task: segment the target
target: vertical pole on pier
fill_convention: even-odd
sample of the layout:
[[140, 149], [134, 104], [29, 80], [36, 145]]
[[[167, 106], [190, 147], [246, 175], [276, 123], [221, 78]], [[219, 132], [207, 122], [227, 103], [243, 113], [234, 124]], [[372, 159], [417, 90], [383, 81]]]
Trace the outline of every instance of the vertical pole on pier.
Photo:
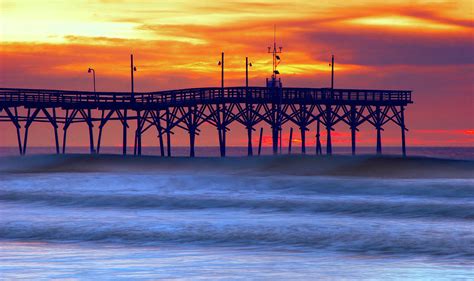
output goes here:
[[58, 130], [56, 114], [56, 109], [54, 108], [52, 109], [53, 113], [53, 121], [54, 119], [53, 127], [55, 139], [56, 153], [56, 154], [60, 154], [59, 141]]
[[258, 152], [258, 156], [262, 155], [261, 154], [262, 143], [263, 131], [263, 126], [260, 130], [259, 143]]
[[290, 130], [289, 139], [288, 149], [288, 153], [291, 154], [292, 146], [292, 141], [293, 137], [292, 139], [293, 133], [293, 129], [291, 126]]
[[223, 90], [224, 86], [224, 52], [222, 52], [221, 55], [221, 87]]
[[134, 95], [134, 71], [135, 69], [133, 59], [133, 54], [131, 54], [130, 56], [130, 60], [131, 76], [131, 99], [133, 102], [135, 98]]
[[334, 55], [332, 55], [331, 66], [331, 89], [334, 89]]
[[305, 126], [301, 126], [300, 128], [301, 136], [301, 150], [302, 154], [306, 154], [306, 128]]
[[402, 147], [402, 153], [403, 157], [406, 157], [406, 151], [405, 136], [405, 132], [406, 130], [405, 125], [404, 110], [404, 106], [402, 106], [400, 107], [401, 121], [401, 129]]
[[326, 107], [326, 122], [327, 138], [326, 151], [327, 155], [332, 155], [332, 142], [331, 138], [332, 122], [332, 109], [331, 105], [327, 104]]
[[91, 109], [89, 109], [87, 110], [88, 114], [88, 125], [89, 131], [90, 149], [90, 153], [93, 154], [95, 153], [94, 145], [93, 128], [92, 117], [91, 113]]
[[356, 132], [357, 128], [356, 119], [356, 109], [354, 105], [352, 105], [351, 108], [351, 113], [350, 111], [351, 117], [350, 116], [351, 124], [350, 126], [351, 130], [351, 147], [352, 155], [355, 155], [356, 153]]
[[93, 83], [94, 93], [96, 93], [96, 81], [95, 70], [93, 70]]
[[317, 120], [316, 141], [316, 155], [321, 155], [322, 153], [322, 147], [320, 139], [320, 122], [321, 124], [319, 117], [318, 116]]
[[124, 109], [123, 120], [123, 155], [126, 155], [127, 153], [127, 109]]
[[376, 152], [378, 155], [382, 154], [381, 134], [381, 113], [380, 106], [376, 106], [376, 125], [377, 137]]
[[170, 115], [169, 108], [166, 108], [166, 126], [167, 144], [167, 156], [170, 157], [171, 157], [171, 140], [170, 123]]
[[246, 86], [248, 89], [248, 83], [249, 85], [248, 80], [248, 68], [249, 66], [248, 57], [246, 57]]

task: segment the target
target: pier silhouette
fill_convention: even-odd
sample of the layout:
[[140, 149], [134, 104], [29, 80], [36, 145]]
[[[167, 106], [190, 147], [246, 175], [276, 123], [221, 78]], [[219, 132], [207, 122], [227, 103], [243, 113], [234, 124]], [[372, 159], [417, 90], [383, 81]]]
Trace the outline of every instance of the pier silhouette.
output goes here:
[[[412, 103], [411, 91], [281, 87], [276, 83], [267, 83], [267, 87], [230, 87], [198, 88], [151, 92], [136, 92], [132, 95], [128, 92], [97, 92], [30, 89], [0, 88], [0, 121], [11, 122], [15, 127], [19, 151], [22, 156], [27, 152], [29, 128], [36, 122], [46, 122], [52, 125], [54, 136], [56, 153], [66, 153], [68, 128], [74, 123], [85, 123], [88, 128], [90, 153], [99, 153], [104, 128], [111, 122], [120, 122], [123, 129], [123, 155], [127, 154], [127, 132], [132, 122], [136, 123], [133, 155], [141, 155], [142, 147], [141, 141], [143, 133], [152, 128], [157, 131], [161, 156], [171, 156], [172, 136], [174, 130], [179, 128], [189, 132], [190, 157], [195, 156], [195, 141], [202, 125], [206, 123], [216, 128], [219, 138], [220, 156], [226, 156], [226, 134], [229, 130], [229, 125], [236, 122], [247, 128], [248, 156], [253, 155], [252, 134], [258, 125], [265, 123], [271, 127], [273, 153], [278, 155], [279, 135], [284, 124], [290, 123], [299, 128], [301, 137], [301, 152], [306, 153], [306, 135], [313, 127], [316, 132], [316, 153], [322, 153], [320, 135], [320, 129], [326, 130], [326, 154], [332, 154], [332, 143], [331, 134], [336, 124], [342, 122], [348, 125], [351, 133], [352, 153], [356, 154], [356, 134], [361, 123], [370, 123], [377, 131], [376, 150], [378, 154], [382, 153], [382, 127], [391, 121], [401, 128], [401, 153], [406, 156], [405, 141], [406, 128], [404, 112], [407, 105]], [[64, 130], [61, 149], [58, 131], [61, 127]], [[96, 125], [99, 129], [98, 137], [95, 141], [93, 130]]]
[[[174, 129], [183, 129], [189, 133], [190, 158], [195, 156], [195, 141], [202, 125], [206, 123], [217, 129], [221, 157], [226, 157], [226, 135], [232, 123], [239, 123], [247, 129], [248, 156], [253, 156], [252, 135], [255, 128], [263, 122], [271, 126], [272, 148], [274, 154], [281, 152], [282, 125], [290, 123], [299, 128], [301, 137], [301, 153], [306, 153], [306, 134], [313, 127], [316, 132], [316, 154], [322, 154], [321, 135], [321, 127], [326, 130], [326, 154], [332, 155], [332, 141], [331, 134], [336, 124], [343, 122], [349, 126], [351, 133], [352, 155], [356, 154], [356, 134], [360, 125], [369, 122], [377, 131], [376, 154], [382, 154], [382, 139], [381, 134], [384, 125], [391, 121], [400, 127], [402, 155], [406, 157], [405, 133], [406, 129], [404, 112], [407, 105], [411, 103], [411, 91], [393, 90], [334, 89], [334, 54], [331, 60], [331, 88], [307, 88], [283, 87], [278, 68], [281, 61], [282, 47], [277, 47], [275, 25], [273, 45], [267, 49], [272, 56], [272, 76], [266, 79], [265, 87], [248, 87], [248, 68], [252, 65], [246, 57], [246, 81], [244, 87], [225, 87], [224, 82], [225, 55], [223, 51], [219, 63], [221, 70], [221, 87], [196, 88], [151, 92], [134, 92], [134, 73], [137, 69], [134, 63], [133, 53], [130, 57], [130, 67], [131, 87], [130, 92], [96, 92], [96, 74], [94, 69], [89, 67], [88, 72], [93, 74], [94, 92], [33, 89], [0, 88], [0, 121], [12, 122], [15, 127], [20, 155], [26, 155], [29, 129], [35, 122], [47, 122], [53, 126], [56, 153], [66, 153], [67, 135], [69, 127], [75, 123], [86, 123], [88, 128], [90, 152], [99, 154], [104, 127], [111, 122], [120, 122], [122, 126], [122, 154], [127, 155], [127, 132], [132, 121], [136, 123], [134, 138], [134, 155], [142, 155], [142, 135], [153, 127], [157, 132], [161, 156], [171, 156], [172, 136]], [[263, 127], [260, 127], [258, 156], [261, 152]], [[62, 151], [61, 151], [58, 130], [61, 125], [63, 130]], [[96, 144], [94, 137], [94, 125], [100, 128]]]

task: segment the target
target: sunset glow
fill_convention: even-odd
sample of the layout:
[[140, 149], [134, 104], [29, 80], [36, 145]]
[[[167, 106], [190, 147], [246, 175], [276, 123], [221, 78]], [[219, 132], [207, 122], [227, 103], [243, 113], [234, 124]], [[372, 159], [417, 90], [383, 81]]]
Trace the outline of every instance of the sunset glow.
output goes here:
[[[452, 144], [444, 136], [422, 134], [416, 130], [435, 130], [443, 128], [451, 132], [465, 132], [453, 134], [459, 141], [454, 145], [471, 145], [474, 118], [464, 118], [474, 112], [473, 2], [468, 0], [454, 1], [415, 1], [389, 0], [384, 2], [367, 0], [359, 1], [252, 1], [248, 0], [204, 2], [187, 0], [179, 1], [50, 1], [2, 0], [0, 5], [0, 87], [49, 88], [91, 90], [90, 76], [87, 72], [88, 66], [97, 70], [97, 89], [102, 91], [129, 91], [129, 54], [134, 53], [138, 70], [135, 85], [137, 91], [145, 91], [219, 85], [220, 71], [217, 63], [223, 50], [226, 56], [226, 86], [243, 86], [246, 55], [253, 64], [249, 73], [251, 85], [262, 85], [271, 72], [271, 57], [266, 51], [273, 41], [273, 25], [277, 26], [277, 45], [284, 47], [280, 69], [284, 86], [307, 87], [327, 87], [330, 82], [330, 55], [335, 54], [336, 87], [346, 88], [401, 89], [413, 90], [415, 103], [407, 116], [414, 139], [426, 138], [426, 143]], [[1, 140], [0, 145], [12, 145], [15, 139]], [[435, 113], [436, 109], [444, 114]]]

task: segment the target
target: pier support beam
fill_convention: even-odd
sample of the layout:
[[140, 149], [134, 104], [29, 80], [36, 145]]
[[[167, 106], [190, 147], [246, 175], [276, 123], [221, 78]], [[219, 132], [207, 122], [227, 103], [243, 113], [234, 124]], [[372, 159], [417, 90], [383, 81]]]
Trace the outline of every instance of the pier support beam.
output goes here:
[[251, 126], [247, 126], [247, 130], [248, 144], [248, 156], [253, 156], [252, 138], [252, 135], [253, 127]]
[[160, 149], [160, 153], [161, 157], [164, 157], [165, 155], [164, 145], [163, 136], [163, 132], [164, 130], [161, 124], [161, 116], [162, 118], [160, 111], [159, 111], [154, 112], [156, 113], [152, 112], [152, 116], [154, 120], [155, 125], [158, 133], [159, 143]]
[[112, 109], [106, 116], [105, 114], [105, 110], [102, 110], [101, 115], [101, 121], [99, 125], [99, 132], [97, 144], [97, 154], [101, 153], [100, 152], [102, 135], [103, 128], [105, 125], [105, 124], [110, 117], [113, 113]]
[[88, 126], [89, 132], [90, 151], [91, 154], [95, 154], [96, 152], [94, 146], [93, 126], [93, 121], [91, 109], [87, 109], [87, 122], [86, 122]]
[[189, 130], [190, 146], [190, 157], [195, 157], [195, 137], [196, 133], [194, 129], [193, 128]]
[[289, 142], [288, 147], [288, 154], [291, 154], [292, 146], [293, 132], [293, 128], [290, 128]]
[[123, 145], [122, 154], [125, 155], [127, 154], [127, 124], [128, 126], [127, 119], [127, 109], [124, 109], [123, 118]]
[[301, 152], [302, 154], [306, 154], [306, 132], [307, 128], [303, 126], [300, 127], [301, 141]]
[[327, 138], [326, 151], [327, 155], [332, 155], [332, 142], [331, 138], [332, 122], [332, 108], [330, 104], [326, 105], [325, 116], [326, 114], [326, 122]]
[[48, 118], [53, 126], [55, 140], [56, 154], [60, 154], [59, 142], [58, 129], [56, 114], [56, 109], [54, 108], [52, 109], [53, 115], [52, 117], [49, 113], [48, 113], [46, 109], [43, 110], [45, 114]]
[[278, 128], [276, 124], [273, 124], [272, 127], [272, 150], [274, 155], [277, 155], [278, 153], [278, 142], [279, 132]]
[[356, 137], [357, 123], [356, 108], [355, 106], [351, 106], [350, 113], [350, 120], [351, 138], [351, 150], [353, 157], [356, 153]]
[[226, 130], [227, 132], [226, 123], [226, 108], [225, 104], [223, 105], [222, 106], [222, 122], [220, 125], [221, 142], [220, 145], [220, 153], [221, 157], [225, 157], [226, 155]]
[[[220, 156], [225, 158], [226, 154], [226, 129], [227, 131], [226, 124], [226, 107], [223, 103], [222, 108], [218, 103], [214, 112], [214, 117], [218, 134]], [[223, 92], [220, 94], [223, 95]]]
[[48, 121], [53, 127], [55, 142], [56, 154], [60, 153], [58, 130], [57, 120], [56, 116], [56, 112], [55, 108], [52, 108], [52, 114], [50, 114], [46, 108], [36, 108], [33, 113], [34, 114], [31, 114], [31, 110], [32, 109], [28, 108], [28, 114], [26, 118], [25, 133], [24, 137], [23, 150], [23, 155], [26, 154], [27, 143], [28, 139], [28, 134], [29, 128], [35, 120], [40, 112], [44, 112], [43, 113]]
[[172, 126], [171, 122], [171, 118], [169, 108], [167, 108], [166, 111], [166, 127], [165, 132], [166, 130], [167, 146], [167, 156], [170, 157], [171, 157], [171, 126]]
[[[66, 109], [65, 118], [65, 123], [63, 129], [63, 135], [62, 150], [62, 154], [65, 154], [66, 150], [67, 136], [67, 131], [70, 123], [69, 120], [69, 119], [74, 116], [69, 116], [69, 109]], [[74, 115], [75, 111], [72, 112], [74, 113], [70, 115]]]
[[317, 120], [316, 137], [316, 155], [322, 155], [322, 147], [320, 137], [320, 122], [321, 124], [319, 117]]
[[376, 141], [377, 141], [376, 146], [376, 151], [377, 155], [381, 155], [382, 153], [382, 148], [381, 133], [382, 127], [381, 129], [382, 123], [382, 119], [380, 106], [376, 106], [375, 116], [376, 120], [376, 130], [377, 134]]
[[141, 154], [142, 147], [141, 142], [143, 125], [142, 120], [141, 112], [138, 110], [136, 111], [137, 123], [137, 127], [135, 133], [134, 153], [134, 155], [136, 155], [140, 156]]
[[405, 157], [406, 157], [406, 150], [405, 137], [405, 133], [406, 129], [405, 125], [404, 110], [404, 106], [401, 106], [400, 109], [401, 129], [402, 147], [402, 156]]
[[14, 115], [12, 112], [8, 107], [3, 107], [5, 108], [0, 107], [0, 112], [4, 109], [7, 114], [7, 115], [14, 125], [16, 129], [17, 139], [19, 150], [19, 154], [22, 155], [23, 155], [22, 145], [21, 138], [21, 131], [20, 133], [21, 126], [19, 122], [18, 115], [17, 107], [14, 107]]

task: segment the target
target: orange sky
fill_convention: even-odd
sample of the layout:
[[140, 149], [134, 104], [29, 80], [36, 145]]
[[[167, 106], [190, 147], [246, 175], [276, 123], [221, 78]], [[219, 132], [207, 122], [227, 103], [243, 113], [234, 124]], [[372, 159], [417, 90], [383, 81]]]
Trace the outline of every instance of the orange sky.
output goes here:
[[[220, 71], [217, 65], [222, 50], [226, 52], [226, 85], [242, 85], [244, 81], [245, 56], [249, 56], [253, 64], [250, 74], [251, 85], [262, 85], [271, 70], [271, 58], [266, 52], [273, 39], [273, 25], [277, 24], [277, 42], [284, 47], [280, 69], [284, 86], [324, 87], [329, 85], [330, 69], [327, 62], [333, 52], [336, 57], [336, 87], [363, 88], [412, 89], [415, 103], [407, 111], [408, 125], [411, 130], [408, 136], [408, 145], [443, 145], [472, 146], [474, 142], [472, 131], [474, 127], [474, 62], [473, 1], [453, 1], [434, 0], [426, 1], [246, 1], [101, 1], [45, 1], [1, 0], [0, 32], [0, 87], [54, 88], [92, 90], [91, 77], [86, 71], [90, 65], [97, 71], [97, 90], [129, 91], [129, 54], [133, 52], [138, 70], [135, 83], [137, 91], [142, 91], [219, 85]], [[398, 145], [399, 131], [390, 127], [384, 132], [386, 145]], [[215, 132], [209, 129], [208, 133], [199, 135], [202, 144], [214, 144]], [[360, 143], [370, 145], [375, 132], [367, 128]], [[9, 133], [0, 137], [0, 146], [14, 144], [15, 137], [6, 137]], [[240, 128], [235, 130], [234, 145], [245, 144], [244, 136], [240, 137]], [[84, 144], [80, 130], [71, 141], [71, 145]], [[50, 142], [49, 138], [38, 137], [33, 145], [45, 145]], [[105, 145], [120, 144], [120, 140], [108, 135]], [[5, 132], [13, 132], [8, 124], [0, 124]], [[340, 135], [341, 144], [348, 143], [349, 137]], [[345, 126], [337, 126], [341, 133], [349, 131]], [[144, 144], [157, 144], [151, 136]], [[32, 134], [40, 135], [40, 130], [32, 128]]]

